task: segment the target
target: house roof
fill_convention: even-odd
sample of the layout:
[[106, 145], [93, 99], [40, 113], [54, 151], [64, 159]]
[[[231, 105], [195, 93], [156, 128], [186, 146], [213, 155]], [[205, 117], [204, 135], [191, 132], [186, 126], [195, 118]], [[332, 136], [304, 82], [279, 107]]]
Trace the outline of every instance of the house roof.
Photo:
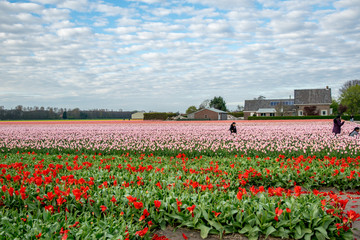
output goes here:
[[273, 108], [260, 108], [256, 111], [259, 113], [274, 113], [277, 111]]
[[332, 102], [331, 94], [331, 90], [330, 88], [327, 88], [323, 89], [298, 89], [294, 90], [295, 101], [294, 103], [295, 105], [310, 104], [331, 104]]
[[196, 113], [204, 110], [208, 110], [219, 113], [228, 113], [221, 110], [213, 108], [203, 108], [205, 109], [201, 109], [193, 113]]
[[271, 106], [271, 102], [281, 102], [294, 101], [294, 99], [263, 99], [261, 100], [245, 100], [244, 112], [245, 111], [252, 111], [250, 112], [258, 111], [258, 109], [272, 108], [275, 106]]

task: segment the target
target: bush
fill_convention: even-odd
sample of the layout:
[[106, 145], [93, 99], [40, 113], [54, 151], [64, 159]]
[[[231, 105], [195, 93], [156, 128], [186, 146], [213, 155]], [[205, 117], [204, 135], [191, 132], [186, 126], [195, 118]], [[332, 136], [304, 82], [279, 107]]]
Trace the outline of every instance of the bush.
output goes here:
[[[343, 119], [344, 120], [350, 120], [350, 115], [345, 115], [340, 117]], [[354, 115], [354, 120], [356, 121], [360, 121], [360, 115]]]
[[144, 120], [165, 120], [171, 117], [177, 116], [177, 114], [175, 113], [156, 112], [151, 112], [153, 113], [144, 113]]
[[[249, 115], [248, 120], [283, 120], [308, 119], [332, 119], [336, 116], [277, 116], [269, 117], [271, 116], [265, 117], [250, 116]], [[346, 120], [345, 117], [344, 120]]]
[[244, 113], [242, 112], [229, 112], [228, 114], [238, 118], [240, 117], [244, 117]]

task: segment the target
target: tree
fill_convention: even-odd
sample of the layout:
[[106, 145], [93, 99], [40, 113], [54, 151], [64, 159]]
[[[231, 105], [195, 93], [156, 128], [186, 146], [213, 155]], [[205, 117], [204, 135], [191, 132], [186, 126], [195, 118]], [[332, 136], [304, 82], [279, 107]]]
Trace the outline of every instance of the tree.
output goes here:
[[347, 111], [348, 107], [345, 105], [339, 104], [338, 110], [338, 114], [341, 115], [345, 112]]
[[210, 103], [210, 100], [208, 99], [206, 100], [205, 100], [200, 104], [199, 109], [201, 109], [208, 108]]
[[341, 104], [347, 106], [347, 112], [348, 112], [353, 115], [356, 114], [358, 114], [360, 109], [360, 85], [358, 84], [357, 84], [347, 88], [340, 96]]
[[236, 111], [238, 112], [242, 112], [244, 110], [244, 106], [238, 105], [237, 106]]
[[332, 107], [333, 115], [337, 115], [338, 113], [339, 104], [338, 101], [337, 101], [334, 99], [332, 99], [332, 104], [330, 106], [331, 109]]
[[191, 106], [186, 110], [186, 114], [190, 114], [197, 111], [197, 108], [195, 106]]
[[228, 111], [226, 107], [226, 103], [222, 97], [220, 96], [218, 97], [214, 97], [210, 102], [209, 106], [216, 109], [224, 111]]
[[267, 97], [261, 95], [258, 97], [253, 99], [256, 100], [265, 100], [266, 98]]
[[360, 80], [350, 80], [346, 82], [345, 82], [341, 88], [339, 90], [340, 95], [344, 94], [344, 92], [346, 92], [348, 88], [349, 88], [356, 85], [360, 85]]
[[23, 111], [23, 106], [21, 105], [17, 105], [15, 108], [15, 110], [19, 111]]
[[319, 111], [318, 111], [316, 106], [307, 106], [305, 107], [304, 108], [304, 115], [307, 116], [312, 116], [319, 115]]

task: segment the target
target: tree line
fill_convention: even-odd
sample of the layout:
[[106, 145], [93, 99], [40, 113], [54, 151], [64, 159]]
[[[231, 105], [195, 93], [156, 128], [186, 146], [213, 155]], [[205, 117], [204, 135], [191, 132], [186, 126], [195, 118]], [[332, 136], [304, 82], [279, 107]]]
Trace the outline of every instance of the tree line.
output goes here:
[[2, 106], [0, 106], [0, 120], [47, 120], [70, 119], [131, 119], [131, 115], [137, 111], [116, 111], [104, 109], [85, 110], [81, 110], [78, 108], [71, 109], [46, 107], [24, 107], [19, 105], [12, 109], [6, 109]]
[[337, 99], [332, 99], [332, 103], [330, 107], [333, 109], [333, 113], [341, 115], [345, 114], [350, 115], [359, 115], [360, 113], [360, 80], [350, 80], [346, 82], [345, 82], [341, 88], [339, 90], [339, 98]]

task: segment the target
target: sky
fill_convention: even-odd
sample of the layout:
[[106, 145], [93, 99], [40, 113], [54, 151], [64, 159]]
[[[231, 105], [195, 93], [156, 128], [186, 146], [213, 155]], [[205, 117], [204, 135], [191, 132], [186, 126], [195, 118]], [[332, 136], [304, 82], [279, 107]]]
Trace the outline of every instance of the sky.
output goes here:
[[84, 110], [101, 109], [131, 111], [136, 110], [170, 112], [185, 112], [188, 107], [193, 105], [197, 107], [205, 100], [220, 96], [224, 99], [229, 110], [234, 110], [247, 99], [253, 99], [261, 95], [267, 98], [292, 98], [295, 89], [324, 88], [330, 86], [333, 98], [337, 98], [339, 89], [346, 81], [360, 78], [360, 0], [108, 0], [40, 0], [20, 1], [0, 0], [0, 105], [7, 109], [20, 105], [27, 107], [41, 106], [46, 107], [79, 108]]

